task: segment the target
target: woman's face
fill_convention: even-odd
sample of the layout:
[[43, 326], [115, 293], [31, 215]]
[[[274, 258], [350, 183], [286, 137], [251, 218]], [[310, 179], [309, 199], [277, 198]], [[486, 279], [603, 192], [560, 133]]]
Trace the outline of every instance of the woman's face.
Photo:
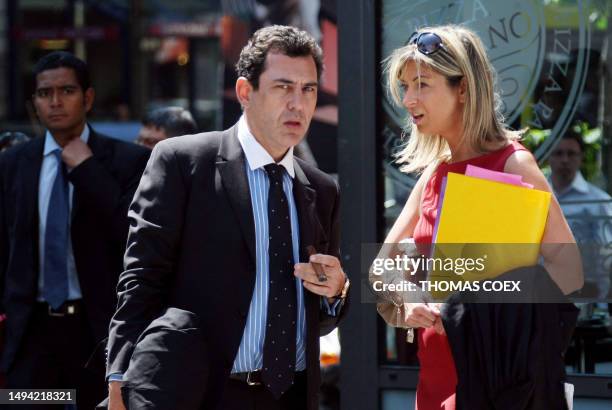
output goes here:
[[462, 113], [465, 100], [464, 86], [451, 87], [444, 76], [422, 64], [418, 71], [415, 61], [409, 61], [406, 65], [400, 80], [404, 90], [403, 104], [411, 116], [413, 122], [421, 133], [428, 135], [439, 135], [444, 138], [451, 141], [460, 139], [463, 126]]

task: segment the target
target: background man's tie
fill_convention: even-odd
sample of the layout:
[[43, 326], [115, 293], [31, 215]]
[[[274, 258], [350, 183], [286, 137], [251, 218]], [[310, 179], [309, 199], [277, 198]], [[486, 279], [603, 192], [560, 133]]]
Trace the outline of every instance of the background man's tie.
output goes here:
[[68, 296], [67, 255], [69, 232], [69, 219], [70, 215], [68, 185], [66, 174], [66, 168], [61, 157], [61, 150], [57, 149], [52, 153], [56, 156], [58, 163], [57, 174], [53, 186], [49, 204], [46, 222], [44, 253], [44, 278], [43, 297], [52, 308], [57, 309], [65, 302]]

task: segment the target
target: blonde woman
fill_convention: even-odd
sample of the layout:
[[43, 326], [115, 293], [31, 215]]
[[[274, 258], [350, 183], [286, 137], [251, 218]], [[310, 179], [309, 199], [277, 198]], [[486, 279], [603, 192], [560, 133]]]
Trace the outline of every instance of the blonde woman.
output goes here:
[[[522, 175], [524, 181], [531, 183], [537, 189], [551, 191], [534, 158], [519, 142], [520, 132], [508, 131], [498, 110], [494, 88], [494, 72], [481, 41], [475, 33], [461, 26], [439, 26], [422, 29], [412, 35], [405, 46], [395, 50], [385, 62], [389, 91], [395, 102], [406, 108], [411, 135], [399, 158], [405, 172], [420, 172], [421, 176], [385, 241], [387, 243], [397, 243], [406, 238], [413, 238], [417, 244], [431, 244], [442, 178], [450, 171], [463, 174], [468, 164], [499, 171]], [[453, 359], [440, 317], [439, 305], [425, 303], [405, 303], [400, 307], [404, 326], [418, 329], [420, 372], [417, 390], [417, 410], [441, 409], [455, 409], [455, 392], [457, 378]], [[573, 249], [560, 251], [564, 244], [574, 243], [574, 239], [557, 203], [553, 198], [542, 242], [552, 244], [541, 250], [546, 269], [566, 295], [582, 286], [580, 259]]]

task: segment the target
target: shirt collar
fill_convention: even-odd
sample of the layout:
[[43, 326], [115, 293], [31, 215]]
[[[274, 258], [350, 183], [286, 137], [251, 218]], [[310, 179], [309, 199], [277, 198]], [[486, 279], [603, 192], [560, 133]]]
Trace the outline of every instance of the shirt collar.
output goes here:
[[[44, 145], [43, 156], [46, 156], [58, 149], [60, 150], [62, 149], [59, 145], [55, 140], [48, 129], [45, 134], [45, 140]], [[81, 140], [88, 144], [90, 132], [88, 125], [86, 124], [80, 136]]]
[[[248, 163], [251, 170], [261, 168], [268, 164], [275, 163], [274, 159], [256, 139], [251, 132], [248, 126], [245, 115], [242, 115], [238, 123], [238, 138], [241, 146], [245, 154]], [[293, 148], [292, 146], [278, 164], [283, 166], [292, 179], [295, 177], [295, 173], [293, 161]]]
[[577, 171], [577, 172], [574, 179], [569, 187], [581, 193], [588, 193], [589, 189], [589, 187], [588, 183], [584, 178], [580, 171]]
[[[587, 194], [589, 191], [589, 184], [584, 178], [580, 171], [577, 171], [574, 179], [571, 184], [561, 191], [555, 191], [556, 196], [562, 196], [572, 191], [575, 191], [582, 194]], [[553, 176], [549, 177], [549, 181], [552, 186], [552, 177]]]

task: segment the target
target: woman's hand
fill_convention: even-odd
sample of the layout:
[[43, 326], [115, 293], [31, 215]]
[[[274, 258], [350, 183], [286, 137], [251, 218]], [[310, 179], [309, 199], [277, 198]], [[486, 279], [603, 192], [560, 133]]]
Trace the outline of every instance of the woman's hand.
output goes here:
[[443, 334], [444, 332], [440, 315], [439, 304], [415, 303], [404, 303], [404, 322], [407, 327], [418, 328], [418, 327], [429, 328], [434, 327], [437, 333]]

